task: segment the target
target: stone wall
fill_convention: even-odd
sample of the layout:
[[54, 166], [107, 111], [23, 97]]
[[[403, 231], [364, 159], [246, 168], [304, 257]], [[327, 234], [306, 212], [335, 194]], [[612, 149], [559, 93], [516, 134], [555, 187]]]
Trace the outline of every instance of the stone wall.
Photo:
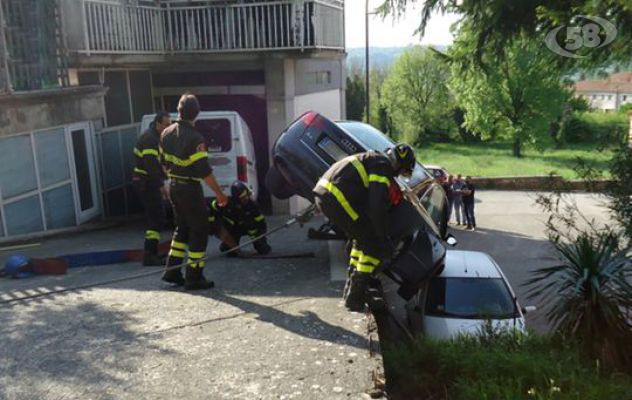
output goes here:
[[606, 180], [590, 183], [580, 180], [567, 180], [558, 176], [529, 176], [525, 177], [474, 177], [472, 180], [478, 189], [499, 190], [515, 190], [538, 191], [562, 190], [565, 191], [603, 191], [610, 181]]
[[79, 87], [29, 92], [0, 96], [0, 137], [25, 132], [35, 131], [78, 122], [101, 120], [104, 116], [104, 97], [106, 90], [100, 86]]

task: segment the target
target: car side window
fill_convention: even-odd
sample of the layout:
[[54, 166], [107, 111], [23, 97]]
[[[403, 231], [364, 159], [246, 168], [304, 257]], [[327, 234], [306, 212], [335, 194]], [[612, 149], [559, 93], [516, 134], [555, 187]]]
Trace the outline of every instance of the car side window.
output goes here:
[[445, 199], [443, 190], [438, 185], [434, 184], [419, 198], [421, 203], [437, 226], [441, 228], [443, 220], [444, 217]]

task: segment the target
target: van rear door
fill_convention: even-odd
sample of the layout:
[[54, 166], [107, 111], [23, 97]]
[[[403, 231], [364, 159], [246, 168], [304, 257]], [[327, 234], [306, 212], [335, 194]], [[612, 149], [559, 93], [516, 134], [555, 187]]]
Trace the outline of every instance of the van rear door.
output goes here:
[[[230, 192], [230, 186], [236, 178], [237, 172], [237, 164], [236, 157], [239, 151], [238, 144], [234, 139], [234, 135], [236, 123], [234, 116], [229, 114], [224, 115], [210, 116], [201, 115], [196, 121], [195, 127], [202, 135], [205, 139], [209, 154], [210, 164], [213, 169], [213, 173], [225, 194]], [[204, 184], [205, 197], [213, 197], [216, 195]]]

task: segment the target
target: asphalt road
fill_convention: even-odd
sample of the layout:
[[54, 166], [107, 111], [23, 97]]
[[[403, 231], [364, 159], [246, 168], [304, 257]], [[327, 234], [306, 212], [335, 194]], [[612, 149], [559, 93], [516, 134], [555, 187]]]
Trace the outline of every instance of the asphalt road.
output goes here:
[[[481, 251], [488, 253], [493, 257], [502, 269], [513, 288], [522, 306], [539, 304], [526, 298], [526, 288], [522, 285], [530, 276], [531, 271], [538, 268], [554, 265], [558, 259], [546, 236], [544, 224], [548, 216], [535, 204], [536, 192], [488, 191], [478, 191], [476, 195], [475, 212], [478, 227], [475, 232], [467, 231], [462, 227], [451, 225], [451, 231], [459, 241], [455, 249]], [[597, 223], [607, 223], [609, 217], [604, 204], [604, 197], [583, 193], [570, 195], [584, 215], [590, 219], [594, 218]], [[544, 333], [547, 329], [547, 324], [541, 312], [537, 311], [527, 316], [527, 326]]]

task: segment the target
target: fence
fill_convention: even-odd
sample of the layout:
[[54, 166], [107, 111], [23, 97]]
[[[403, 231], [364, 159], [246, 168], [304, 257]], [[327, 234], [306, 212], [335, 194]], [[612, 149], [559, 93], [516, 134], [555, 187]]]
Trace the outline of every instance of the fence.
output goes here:
[[168, 3], [161, 7], [123, 4], [109, 1], [83, 0], [85, 53], [124, 54], [154, 53], [152, 54], [211, 52], [324, 48], [344, 49], [343, 20], [343, 3], [335, 0], [288, 0], [241, 4], [215, 4], [192, 6], [178, 6]]
[[139, 134], [140, 124], [133, 124], [104, 129], [96, 133], [96, 147], [98, 159], [98, 166], [102, 187], [104, 210], [106, 216], [122, 216], [143, 211], [132, 186], [132, 173], [134, 166], [133, 148], [136, 143]]

